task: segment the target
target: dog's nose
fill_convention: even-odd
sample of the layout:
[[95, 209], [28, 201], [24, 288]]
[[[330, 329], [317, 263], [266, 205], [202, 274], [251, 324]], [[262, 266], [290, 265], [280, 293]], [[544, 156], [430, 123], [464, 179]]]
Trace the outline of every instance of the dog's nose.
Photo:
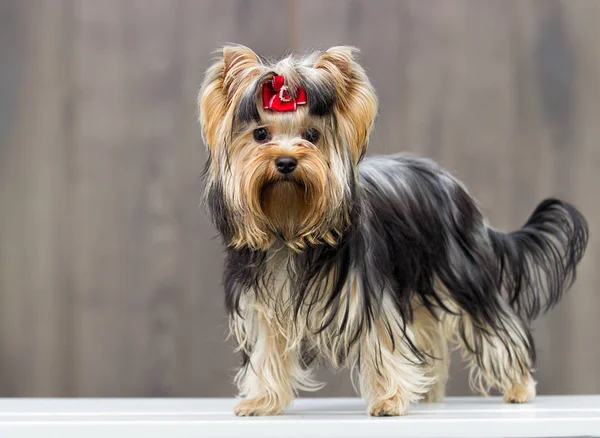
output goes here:
[[284, 157], [280, 157], [275, 160], [275, 164], [279, 172], [283, 174], [288, 174], [294, 171], [297, 166], [297, 160], [292, 157], [286, 156]]

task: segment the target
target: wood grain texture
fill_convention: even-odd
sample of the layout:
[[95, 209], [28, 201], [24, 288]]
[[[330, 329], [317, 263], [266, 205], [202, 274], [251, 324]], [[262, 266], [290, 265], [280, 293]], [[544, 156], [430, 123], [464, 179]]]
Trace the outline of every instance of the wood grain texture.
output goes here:
[[178, 189], [178, 171], [174, 148], [178, 132], [180, 68], [177, 13], [170, 2], [160, 1], [83, 1], [78, 4], [76, 20], [75, 74], [79, 97], [74, 137], [79, 146], [76, 161], [78, 185], [74, 208], [77, 259], [75, 263], [76, 314], [75, 318], [77, 363], [76, 386], [78, 395], [103, 394], [153, 396], [171, 395], [176, 375], [175, 360], [177, 353], [174, 335], [178, 322], [179, 302], [182, 298], [180, 244], [174, 203]]
[[70, 296], [66, 287], [68, 282], [67, 250], [68, 244], [67, 155], [70, 149], [69, 133], [71, 84], [69, 80], [70, 40], [70, 24], [67, 1], [41, 1], [35, 4], [22, 1], [2, 4], [3, 32], [8, 39], [2, 41], [14, 56], [1, 57], [9, 69], [3, 86], [10, 90], [3, 93], [10, 100], [2, 102], [5, 120], [0, 151], [0, 291], [0, 355], [1, 391], [7, 395], [38, 395], [69, 394], [68, 376], [72, 368], [70, 353], [72, 333], [68, 322], [71, 310]]
[[[593, 231], [600, 226], [600, 172], [600, 125], [596, 122], [600, 109], [600, 3], [596, 0], [227, 0], [211, 1], [181, 0], [0, 0], [0, 297], [0, 396], [230, 396], [235, 392], [231, 382], [238, 359], [226, 337], [227, 327], [221, 287], [222, 246], [199, 206], [205, 153], [196, 119], [195, 97], [213, 50], [228, 42], [240, 42], [269, 57], [341, 44], [355, 45], [380, 97], [381, 109], [371, 144], [370, 154], [410, 151], [436, 159], [465, 182], [494, 226], [508, 230], [518, 228], [542, 198], [557, 195], [578, 205], [590, 220], [591, 242], [576, 285], [557, 308], [534, 323], [539, 356], [537, 376], [541, 393], [592, 393], [600, 391], [599, 294], [600, 237]], [[317, 396], [352, 395], [348, 373], [333, 375], [324, 369], [319, 375], [329, 383]], [[467, 376], [457, 355], [449, 388], [451, 394], [468, 394]]]

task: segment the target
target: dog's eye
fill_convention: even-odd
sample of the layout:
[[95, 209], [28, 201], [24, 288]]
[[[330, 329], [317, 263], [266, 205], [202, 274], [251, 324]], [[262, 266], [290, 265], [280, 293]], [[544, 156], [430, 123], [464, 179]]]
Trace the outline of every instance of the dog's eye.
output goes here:
[[264, 143], [270, 139], [270, 134], [269, 132], [266, 128], [262, 127], [254, 130], [253, 134], [254, 140], [260, 143]]
[[314, 144], [318, 141], [320, 137], [320, 132], [316, 129], [314, 128], [310, 128], [308, 129], [302, 133], [302, 138]]

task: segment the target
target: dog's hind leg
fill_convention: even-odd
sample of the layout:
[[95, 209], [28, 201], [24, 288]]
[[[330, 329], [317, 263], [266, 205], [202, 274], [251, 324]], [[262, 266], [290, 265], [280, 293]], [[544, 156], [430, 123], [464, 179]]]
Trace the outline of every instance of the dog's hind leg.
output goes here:
[[495, 387], [503, 393], [505, 402], [514, 403], [523, 403], [531, 400], [535, 395], [535, 382], [531, 374], [531, 368], [535, 358], [533, 341], [529, 330], [522, 321], [500, 296], [497, 296], [499, 311], [495, 327], [486, 326], [477, 322], [462, 310], [456, 309], [456, 314], [445, 313], [443, 317], [445, 329], [450, 336], [463, 347], [463, 357], [470, 363], [471, 373], [470, 383], [473, 390], [486, 394], [491, 387]]

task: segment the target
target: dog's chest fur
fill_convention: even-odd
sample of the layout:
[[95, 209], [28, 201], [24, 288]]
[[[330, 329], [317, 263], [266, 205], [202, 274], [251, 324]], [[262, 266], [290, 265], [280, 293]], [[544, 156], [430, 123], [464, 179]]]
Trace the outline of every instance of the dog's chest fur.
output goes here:
[[365, 315], [362, 309], [363, 292], [358, 272], [349, 272], [335, 300], [331, 301], [331, 293], [336, 279], [333, 271], [319, 278], [304, 290], [298, 290], [298, 284], [301, 280], [302, 275], [292, 253], [285, 249], [269, 252], [264, 267], [264, 287], [259, 291], [249, 291], [241, 301], [244, 313], [249, 312], [261, 319], [285, 339], [288, 349], [299, 347], [306, 351], [329, 358], [334, 366], [342, 366], [341, 358], [348, 358], [364, 327]]

